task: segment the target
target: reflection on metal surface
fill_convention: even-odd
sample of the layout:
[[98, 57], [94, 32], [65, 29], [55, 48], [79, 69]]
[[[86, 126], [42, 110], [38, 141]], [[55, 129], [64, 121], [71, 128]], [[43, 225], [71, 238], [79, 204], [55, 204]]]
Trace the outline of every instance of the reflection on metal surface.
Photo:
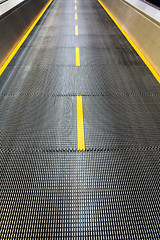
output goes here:
[[[160, 26], [151, 21], [148, 18], [141, 14], [123, 1], [113, 0], [115, 1], [110, 1], [106, 0], [102, 1], [99, 0], [99, 1], [109, 15], [133, 47], [145, 63], [160, 84], [160, 57], [159, 59], [160, 53]], [[117, 8], [115, 8], [115, 3], [119, 4]], [[127, 12], [126, 16], [124, 16], [124, 12]], [[132, 24], [129, 23], [132, 21]], [[127, 20], [126, 18], [127, 15]], [[138, 28], [137, 26], [138, 23]]]
[[141, 0], [147, 3], [152, 4], [152, 6], [155, 6], [159, 8], [160, 10], [160, 1], [158, 0]]
[[6, 13], [11, 10], [15, 7], [19, 5], [21, 3], [25, 1], [26, 0], [3, 0], [5, 1], [1, 0], [0, 1], [0, 5], [1, 3], [0, 10], [0, 16]]
[[0, 0], [0, 4], [5, 2], [9, 0]]
[[0, 0], [0, 4], [5, 2], [9, 0]]
[[142, 0], [121, 0], [123, 1], [134, 8], [136, 10], [148, 18], [150, 18], [152, 22], [153, 20], [155, 23], [160, 25], [160, 13], [159, 9], [156, 8], [148, 4], [146, 4], [146, 2]]

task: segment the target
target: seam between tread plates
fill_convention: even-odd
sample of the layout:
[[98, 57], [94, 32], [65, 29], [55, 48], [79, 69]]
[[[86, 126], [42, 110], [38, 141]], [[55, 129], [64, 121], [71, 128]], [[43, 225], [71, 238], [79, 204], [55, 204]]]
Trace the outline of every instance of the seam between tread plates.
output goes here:
[[[120, 96], [129, 96], [127, 97], [134, 96], [160, 96], [160, 94], [156, 93], [147, 93], [149, 94], [143, 93], [138, 93], [140, 94], [132, 93], [120, 93], [112, 92], [114, 93], [102, 94], [104, 93], [97, 94], [95, 93], [83, 94], [84, 98], [86, 96], [105, 96], [103, 97], [107, 96], [111, 96], [113, 95]], [[46, 94], [36, 93], [38, 94], [32, 93], [34, 94], [2, 94], [1, 97], [16, 97], [31, 96], [31, 97], [34, 96], [40, 96], [57, 97], [71, 97], [73, 96], [74, 97], [78, 95], [76, 93], [70, 94]]]
[[135, 151], [137, 152], [142, 151], [160, 151], [160, 147], [159, 145], [157, 146], [148, 146], [144, 147], [140, 146], [124, 147], [116, 148], [88, 148], [84, 150], [78, 151], [74, 148], [56, 148], [38, 149], [24, 149], [20, 148], [12, 149], [1, 149], [0, 152], [3, 153], [38, 153], [56, 153], [60, 152], [64, 153], [75, 152], [110, 152], [118, 152]]

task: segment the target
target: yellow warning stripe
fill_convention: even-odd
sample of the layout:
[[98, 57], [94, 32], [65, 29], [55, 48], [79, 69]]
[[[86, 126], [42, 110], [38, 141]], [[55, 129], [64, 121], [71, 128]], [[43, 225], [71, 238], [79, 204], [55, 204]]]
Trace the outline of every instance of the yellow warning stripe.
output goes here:
[[76, 55], [76, 66], [79, 67], [80, 65], [80, 54], [79, 47], [76, 47], [75, 51]]
[[20, 41], [19, 41], [14, 49], [10, 55], [0, 69], [0, 77], [4, 71], [15, 55], [24, 42], [35, 26], [42, 16], [49, 6], [53, 1], [54, 0], [50, 0], [44, 7], [40, 13], [37, 17], [34, 22], [31, 26], [27, 31]]
[[78, 25], [75, 25], [75, 35], [78, 36]]
[[152, 73], [159, 83], [160, 83], [160, 75], [159, 75], [148, 61], [146, 58], [141, 52], [135, 44], [130, 38], [127, 34], [115, 19], [111, 14], [109, 11], [100, 0], [97, 1], [100, 3], [107, 13], [111, 18], [123, 34], [129, 42], [133, 48], [134, 48], [137, 53], [141, 58]]
[[78, 16], [77, 17], [77, 13], [75, 13], [75, 20], [77, 20]]
[[[77, 95], [77, 151], [85, 151], [85, 146], [84, 133], [84, 129], [83, 112], [83, 108], [82, 97], [81, 95]], [[79, 47], [77, 47], [75, 48], [76, 60], [76, 65], [77, 67], [80, 66], [80, 52]], [[78, 36], [78, 25], [75, 25], [75, 35]], [[77, 20], [77, 13], [75, 13], [75, 20]], [[77, 11], [77, 6], [75, 5], [75, 11], [76, 9]], [[75, 0], [75, 3], [76, 5], [77, 1]]]
[[85, 151], [85, 147], [84, 132], [84, 128], [83, 113], [83, 108], [82, 97], [81, 95], [77, 95], [77, 150], [79, 151], [83, 151], [81, 150]]

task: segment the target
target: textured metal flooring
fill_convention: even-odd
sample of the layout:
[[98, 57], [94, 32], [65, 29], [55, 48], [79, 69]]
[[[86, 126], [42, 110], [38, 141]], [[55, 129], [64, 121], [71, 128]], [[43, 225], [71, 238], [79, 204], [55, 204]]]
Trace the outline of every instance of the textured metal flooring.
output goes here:
[[[52, 4], [34, 30], [30, 35], [3, 74], [0, 81], [1, 93], [1, 224], [1, 239], [111, 239], [159, 239], [159, 171], [160, 149], [160, 85], [147, 68], [96, 0], [77, 0], [78, 21], [74, 21], [74, 0], [57, 0]], [[85, 144], [86, 152], [77, 152], [76, 94], [82, 94], [83, 102]], [[75, 67], [75, 46], [80, 48], [81, 67]], [[79, 35], [75, 36], [75, 23], [79, 28]]]

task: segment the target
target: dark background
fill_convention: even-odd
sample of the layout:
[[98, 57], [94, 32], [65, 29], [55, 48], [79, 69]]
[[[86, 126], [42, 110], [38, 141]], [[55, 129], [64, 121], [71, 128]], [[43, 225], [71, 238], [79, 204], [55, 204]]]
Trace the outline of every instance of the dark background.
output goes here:
[[144, 0], [144, 2], [147, 2], [160, 8], [160, 0]]

